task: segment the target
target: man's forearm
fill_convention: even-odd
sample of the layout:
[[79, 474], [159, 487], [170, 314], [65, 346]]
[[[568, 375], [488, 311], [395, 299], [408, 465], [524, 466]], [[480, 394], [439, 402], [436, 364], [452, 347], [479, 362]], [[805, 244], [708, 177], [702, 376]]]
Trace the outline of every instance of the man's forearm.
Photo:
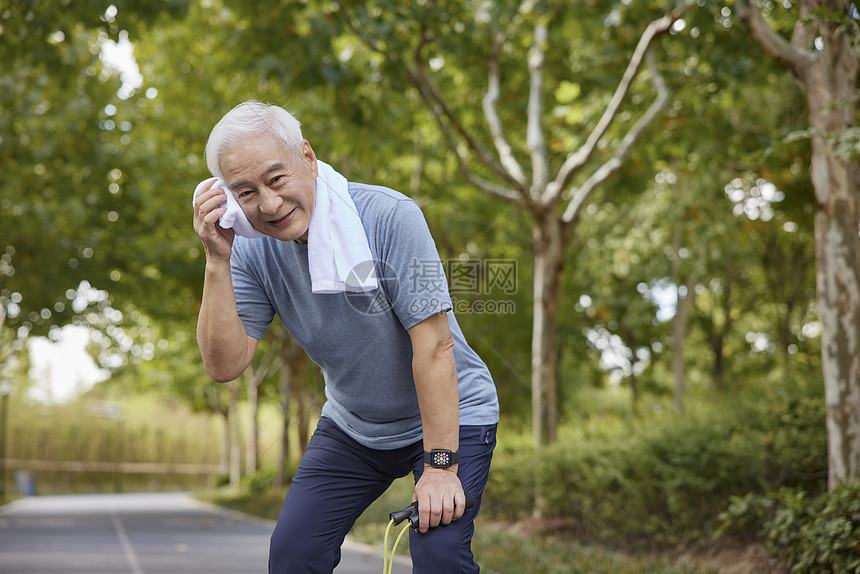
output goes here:
[[424, 449], [428, 451], [438, 449], [459, 450], [459, 399], [456, 370], [452, 348], [438, 348], [432, 354], [413, 357], [413, 373], [422, 421]]
[[[459, 451], [459, 400], [456, 367], [453, 355], [453, 341], [444, 337], [431, 339], [423, 339], [416, 349], [416, 338], [413, 338], [413, 375], [422, 419], [424, 451], [443, 449]], [[425, 464], [413, 496], [418, 503], [419, 515], [419, 532], [425, 533], [429, 528], [448, 523], [462, 516], [465, 509], [465, 496], [458, 474], [459, 465], [455, 464], [445, 469], [432, 467]], [[448, 329], [440, 329], [435, 332], [442, 335]]]
[[249, 364], [253, 351], [249, 352], [248, 337], [237, 311], [230, 273], [229, 263], [207, 264], [205, 274], [203, 294], [197, 328], [197, 339], [204, 365], [207, 371], [213, 379], [224, 382], [237, 378]]

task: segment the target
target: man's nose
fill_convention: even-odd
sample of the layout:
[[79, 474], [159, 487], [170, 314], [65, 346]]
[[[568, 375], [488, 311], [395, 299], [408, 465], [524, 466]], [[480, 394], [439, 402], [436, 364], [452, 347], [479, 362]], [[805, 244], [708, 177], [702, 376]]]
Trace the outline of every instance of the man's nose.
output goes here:
[[282, 201], [278, 194], [267, 188], [263, 188], [260, 193], [260, 207], [261, 211], [267, 214], [276, 214], [282, 202]]

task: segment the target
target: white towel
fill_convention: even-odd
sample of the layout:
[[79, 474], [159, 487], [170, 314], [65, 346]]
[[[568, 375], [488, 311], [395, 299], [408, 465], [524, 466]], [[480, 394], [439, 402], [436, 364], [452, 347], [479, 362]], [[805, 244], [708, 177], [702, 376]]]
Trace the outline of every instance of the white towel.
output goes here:
[[366, 292], [376, 289], [378, 284], [366, 234], [355, 205], [348, 192], [348, 184], [345, 178], [326, 163], [317, 160], [318, 174], [315, 184], [315, 202], [308, 235], [308, 257], [313, 293]]
[[200, 182], [197, 186], [193, 195], [193, 203], [198, 194], [205, 185], [211, 181], [215, 181], [213, 188], [222, 188], [226, 194], [226, 205], [227, 211], [223, 214], [219, 220], [219, 225], [225, 229], [232, 229], [238, 235], [253, 239], [265, 237], [266, 235], [254, 229], [242, 210], [232, 193], [227, 187], [225, 181], [213, 177]]
[[[378, 283], [366, 234], [354, 203], [349, 195], [347, 180], [330, 166], [317, 159], [318, 176], [315, 182], [315, 200], [308, 233], [308, 259], [313, 293], [369, 292], [377, 288]], [[253, 228], [236, 200], [223, 181], [218, 180], [215, 185], [224, 188], [227, 198], [227, 211], [219, 220], [219, 225], [224, 228], [231, 228], [239, 235], [253, 239], [266, 236]], [[202, 187], [215, 178], [211, 178], [199, 183], [194, 193], [195, 198]]]

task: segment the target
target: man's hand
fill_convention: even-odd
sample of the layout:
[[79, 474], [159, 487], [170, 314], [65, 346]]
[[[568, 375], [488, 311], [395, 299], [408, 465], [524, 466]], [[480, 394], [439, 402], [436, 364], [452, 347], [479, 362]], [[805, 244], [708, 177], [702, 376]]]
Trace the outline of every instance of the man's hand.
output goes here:
[[229, 261], [231, 255], [233, 241], [236, 233], [231, 229], [223, 229], [218, 223], [219, 218], [226, 212], [226, 203], [225, 191], [221, 188], [213, 188], [215, 181], [214, 177], [211, 182], [205, 185], [197, 196], [194, 203], [194, 218], [193, 223], [195, 231], [202, 242], [206, 253], [207, 262], [224, 262]]
[[457, 466], [455, 465], [447, 469], [440, 469], [426, 466], [415, 487], [413, 501], [418, 501], [419, 515], [419, 532], [426, 533], [430, 528], [448, 524], [462, 517], [466, 508], [466, 501], [465, 494], [460, 481], [456, 473]]

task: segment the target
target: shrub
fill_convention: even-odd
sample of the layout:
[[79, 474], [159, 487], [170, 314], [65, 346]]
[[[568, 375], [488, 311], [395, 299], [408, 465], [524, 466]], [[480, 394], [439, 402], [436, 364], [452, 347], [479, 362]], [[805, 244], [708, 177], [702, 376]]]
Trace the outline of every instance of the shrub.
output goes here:
[[731, 529], [757, 527], [766, 538], [768, 547], [772, 555], [790, 565], [793, 573], [846, 572], [860, 573], [860, 481], [852, 484], [839, 486], [831, 492], [812, 496], [800, 489], [783, 489], [776, 493], [767, 495], [749, 494], [743, 497], [732, 497], [730, 507], [722, 516], [721, 532]]
[[510, 520], [533, 516], [562, 519], [578, 537], [613, 544], [634, 544], [653, 548], [681, 546], [709, 536], [716, 529], [729, 497], [748, 492], [764, 493], [775, 488], [801, 485], [811, 491], [823, 490], [826, 464], [826, 437], [823, 398], [812, 385], [802, 387], [785, 384], [777, 390], [724, 399], [700, 410], [655, 421], [641, 421], [617, 428], [623, 431], [582, 438], [566, 432], [556, 444], [536, 452], [530, 449], [504, 450], [502, 438], [484, 497], [484, 515], [492, 518]]
[[211, 477], [211, 481], [214, 486], [220, 488], [230, 486], [231, 482], [229, 473], [219, 473]]
[[262, 495], [267, 492], [273, 487], [275, 471], [273, 468], [268, 467], [263, 469], [258, 470], [252, 477], [248, 477], [243, 480], [247, 492], [252, 496]]

